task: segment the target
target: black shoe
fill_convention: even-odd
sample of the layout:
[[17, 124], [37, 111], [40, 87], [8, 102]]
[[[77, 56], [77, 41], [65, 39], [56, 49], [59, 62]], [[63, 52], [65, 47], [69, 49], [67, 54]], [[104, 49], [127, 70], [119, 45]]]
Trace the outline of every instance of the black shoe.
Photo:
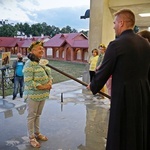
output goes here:
[[12, 100], [16, 100], [14, 99], [17, 97], [13, 96]]
[[20, 93], [20, 98], [23, 98], [23, 94]]

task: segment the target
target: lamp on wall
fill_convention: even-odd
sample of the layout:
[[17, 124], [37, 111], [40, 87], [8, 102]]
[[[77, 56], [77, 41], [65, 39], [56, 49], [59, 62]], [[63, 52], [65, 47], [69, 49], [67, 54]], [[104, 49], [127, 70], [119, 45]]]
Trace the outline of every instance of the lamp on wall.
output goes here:
[[90, 9], [87, 9], [84, 16], [80, 16], [80, 19], [85, 19], [90, 18]]

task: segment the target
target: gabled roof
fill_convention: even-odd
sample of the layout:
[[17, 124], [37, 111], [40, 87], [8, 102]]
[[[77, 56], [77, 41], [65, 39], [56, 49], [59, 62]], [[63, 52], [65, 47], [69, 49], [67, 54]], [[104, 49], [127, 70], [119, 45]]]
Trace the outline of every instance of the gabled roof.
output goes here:
[[60, 47], [64, 44], [66, 43], [70, 45], [72, 47], [84, 48], [88, 48], [88, 40], [86, 36], [84, 34], [80, 33], [66, 33], [68, 34], [64, 33], [66, 34], [57, 34], [49, 40], [48, 41], [44, 43], [44, 47]]
[[19, 47], [28, 48], [33, 41], [42, 40], [48, 39], [50, 37], [46, 36], [42, 37], [38, 36], [40, 37], [34, 37], [30, 38], [26, 37], [27, 38], [23, 37], [0, 37], [0, 47], [15, 47], [17, 44]]
[[88, 40], [79, 40], [81, 41], [77, 40], [75, 41], [74, 42], [74, 43], [72, 47], [75, 48], [88, 48]]
[[86, 36], [84, 34], [80, 33], [68, 33], [66, 34], [58, 34], [53, 37], [54, 38], [49, 39], [49, 37], [42, 37], [44, 38], [38, 37], [27, 38], [21, 37], [0, 37], [0, 47], [15, 47], [17, 45], [18, 47], [27, 48], [28, 48], [33, 41], [40, 40], [45, 40], [46, 42], [44, 43], [44, 47], [60, 47], [64, 45], [65, 44], [69, 44], [71, 47], [76, 48], [88, 48], [88, 40]]
[[56, 35], [46, 42], [44, 43], [44, 47], [60, 47], [65, 41], [65, 37], [62, 36], [62, 34], [56, 34]]
[[32, 39], [27, 39], [17, 42], [18, 46], [23, 48], [27, 48], [31, 45], [32, 41]]
[[[14, 39], [12, 42], [13, 43], [8, 43], [10, 44], [5, 47], [15, 47], [16, 45], [20, 40], [21, 39], [15, 38]], [[8, 41], [9, 42], [8, 38], [7, 40], [6, 43], [6, 45]]]
[[16, 42], [16, 39], [12, 37], [0, 37], [0, 46], [3, 47], [13, 47], [11, 46], [15, 44], [14, 43], [16, 44], [15, 40]]

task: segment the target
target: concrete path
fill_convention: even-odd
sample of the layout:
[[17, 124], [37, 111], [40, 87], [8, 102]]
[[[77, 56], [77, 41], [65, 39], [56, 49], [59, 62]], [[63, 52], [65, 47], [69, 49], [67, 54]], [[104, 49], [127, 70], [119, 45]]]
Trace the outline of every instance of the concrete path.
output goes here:
[[[72, 80], [67, 81], [52, 85], [54, 86], [50, 93], [50, 98], [46, 102], [41, 119], [41, 132], [46, 135], [50, 139], [46, 142], [41, 142], [41, 146], [40, 150], [104, 150], [106, 141], [107, 130], [107, 126], [109, 115], [109, 111], [110, 103], [108, 99], [102, 99], [98, 96], [93, 96], [92, 93], [80, 84]], [[8, 96], [4, 99], [1, 98], [0, 103], [0, 150], [30, 150], [35, 149], [30, 146], [28, 139], [26, 120], [27, 115], [26, 104], [23, 99], [18, 97], [14, 100], [12, 100], [12, 96]]]

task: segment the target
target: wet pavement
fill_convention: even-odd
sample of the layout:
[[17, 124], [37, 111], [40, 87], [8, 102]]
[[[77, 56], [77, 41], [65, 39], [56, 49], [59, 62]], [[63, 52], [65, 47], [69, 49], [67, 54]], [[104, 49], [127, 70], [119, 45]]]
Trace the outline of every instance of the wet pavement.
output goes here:
[[[67, 81], [52, 85], [54, 86], [50, 93], [50, 98], [46, 101], [41, 118], [41, 132], [47, 136], [49, 140], [45, 142], [40, 142], [41, 146], [40, 150], [104, 150], [105, 148], [107, 131], [109, 112], [110, 103], [108, 99], [102, 99], [98, 96], [93, 96], [91, 92], [87, 90], [84, 86], [72, 80]], [[30, 150], [37, 149], [30, 146], [28, 138], [26, 118], [27, 116], [26, 104], [23, 99], [19, 97], [12, 101], [12, 96], [9, 96], [4, 99], [0, 98], [0, 150]]]

